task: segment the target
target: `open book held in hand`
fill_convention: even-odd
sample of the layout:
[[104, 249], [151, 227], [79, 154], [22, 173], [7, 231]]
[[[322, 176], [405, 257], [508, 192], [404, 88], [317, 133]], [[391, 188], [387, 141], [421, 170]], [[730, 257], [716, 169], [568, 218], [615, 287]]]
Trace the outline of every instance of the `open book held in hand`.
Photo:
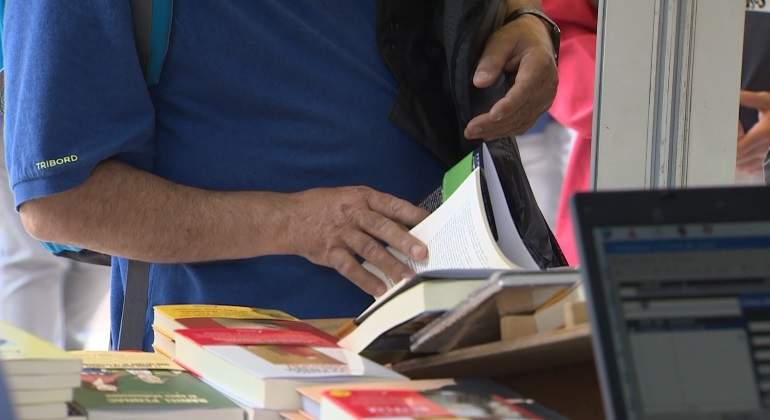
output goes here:
[[[507, 270], [516, 269], [535, 270], [545, 268], [542, 256], [536, 260], [523, 240], [514, 217], [517, 212], [515, 208], [519, 203], [513, 203], [510, 191], [506, 194], [506, 174], [498, 172], [488, 147], [484, 145], [459, 163], [446, 174], [442, 188], [443, 203], [422, 222], [409, 232], [428, 246], [428, 259], [423, 261], [412, 260], [395, 249], [388, 250], [418, 274], [436, 270], [485, 269]], [[364, 267], [376, 275], [391, 287], [401, 279], [389, 279], [373, 265], [365, 262]], [[554, 258], [551, 265], [563, 265], [561, 259]], [[556, 252], [561, 255], [557, 247]]]

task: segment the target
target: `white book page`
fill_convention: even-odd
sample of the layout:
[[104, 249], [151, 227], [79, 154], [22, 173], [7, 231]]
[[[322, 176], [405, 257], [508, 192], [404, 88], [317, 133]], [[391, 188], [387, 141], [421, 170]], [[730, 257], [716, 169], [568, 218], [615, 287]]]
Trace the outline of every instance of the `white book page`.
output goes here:
[[[351, 376], [360, 376], [368, 374], [366, 361], [359, 356], [347, 350], [340, 348], [325, 348], [298, 346], [258, 346], [212, 345], [204, 346], [206, 350], [227, 361], [231, 364], [249, 372], [256, 377], [263, 378], [290, 378], [294, 379]], [[299, 352], [296, 356], [293, 351]]]
[[[415, 261], [389, 247], [390, 252], [404, 262], [418, 274], [428, 271], [438, 270], [487, 268], [492, 269], [507, 269], [518, 268], [503, 255], [493, 238], [484, 210], [481, 192], [481, 182], [480, 169], [476, 169], [458, 188], [447, 201], [422, 222], [409, 232], [428, 246], [429, 258], [424, 261]], [[365, 267], [391, 286], [394, 282], [388, 280], [380, 270], [366, 262]], [[402, 279], [392, 279], [397, 282]]]
[[501, 183], [494, 164], [486, 144], [483, 144], [483, 157], [485, 176], [493, 213], [498, 234], [498, 245], [505, 255], [515, 264], [522, 268], [530, 270], [538, 270], [540, 268], [532, 257], [522, 240], [518, 229], [511, 215], [510, 209], [506, 200]]

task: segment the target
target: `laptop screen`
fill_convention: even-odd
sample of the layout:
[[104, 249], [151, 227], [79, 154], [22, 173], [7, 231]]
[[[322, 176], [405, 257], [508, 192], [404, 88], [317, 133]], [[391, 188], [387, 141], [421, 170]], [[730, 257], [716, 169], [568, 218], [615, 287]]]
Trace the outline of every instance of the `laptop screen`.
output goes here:
[[770, 418], [770, 222], [598, 227], [592, 231], [607, 308], [607, 318], [613, 332], [611, 337], [626, 413], [615, 413], [629, 419], [741, 419]]

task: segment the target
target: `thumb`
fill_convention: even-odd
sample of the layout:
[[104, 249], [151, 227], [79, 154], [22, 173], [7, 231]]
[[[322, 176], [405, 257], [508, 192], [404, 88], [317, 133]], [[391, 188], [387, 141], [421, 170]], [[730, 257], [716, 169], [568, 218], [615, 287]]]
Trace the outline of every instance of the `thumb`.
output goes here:
[[513, 43], [503, 37], [493, 35], [489, 40], [479, 61], [473, 80], [474, 85], [478, 88], [485, 88], [494, 84], [500, 77], [512, 53], [512, 47]]

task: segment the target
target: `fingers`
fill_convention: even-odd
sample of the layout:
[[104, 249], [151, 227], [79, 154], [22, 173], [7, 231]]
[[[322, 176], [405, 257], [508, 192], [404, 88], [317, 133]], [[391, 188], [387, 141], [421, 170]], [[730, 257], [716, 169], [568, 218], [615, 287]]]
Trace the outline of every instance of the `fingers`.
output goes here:
[[[490, 113], [486, 113], [478, 116], [471, 120], [465, 130], [465, 137], [469, 139], [478, 139], [491, 140], [512, 135], [521, 134], [529, 130], [539, 116], [541, 112], [534, 111], [529, 104], [530, 102], [529, 98], [525, 98], [519, 109], [519, 111], [501, 121], [495, 121]], [[501, 101], [505, 100], [504, 97]]]
[[516, 46], [516, 42], [511, 42], [511, 38], [502, 32], [495, 32], [489, 39], [479, 61], [473, 80], [474, 85], [478, 88], [485, 88], [490, 86], [500, 77]]
[[[523, 55], [519, 64], [514, 84], [506, 95], [489, 110], [493, 120], [498, 121], [513, 117], [534, 93], [540, 93], [540, 96], [551, 97], [555, 96], [556, 84], [553, 76], [541, 70], [553, 65], [553, 57], [535, 52]], [[533, 113], [540, 114], [550, 107], [550, 100], [530, 104], [537, 106]]]
[[[427, 256], [427, 247], [420, 241], [409, 233], [404, 227], [397, 223], [378, 213], [372, 211], [362, 212], [359, 221], [359, 225], [365, 232], [374, 237], [383, 241], [397, 250], [415, 260], [424, 260]], [[395, 282], [402, 278], [394, 278]]]
[[402, 279], [412, 277], [415, 273], [406, 265], [397, 259], [389, 252], [375, 239], [359, 231], [350, 231], [342, 238], [346, 245], [354, 252], [379, 269], [389, 278], [394, 282], [398, 282]]
[[329, 252], [328, 260], [331, 266], [339, 273], [355, 284], [364, 291], [373, 296], [379, 296], [386, 292], [386, 287], [382, 280], [381, 280], [365, 269], [361, 265], [348, 251], [342, 248], [334, 248]]
[[530, 128], [539, 116], [549, 108], [555, 95], [558, 77], [554, 71], [545, 71], [553, 66], [553, 57], [541, 52], [530, 52], [522, 56], [519, 62], [514, 84], [504, 97], [497, 102], [488, 113], [477, 116], [467, 126], [464, 135], [470, 139], [493, 139], [512, 134], [521, 134]]
[[400, 199], [388, 194], [372, 190], [367, 198], [368, 205], [373, 210], [387, 217], [408, 227], [414, 227], [427, 217], [428, 213], [424, 210], [418, 207], [413, 205], [407, 201]]
[[740, 94], [740, 104], [745, 107], [761, 110], [770, 110], [770, 92], [763, 92], [741, 91]]
[[743, 155], [754, 153], [766, 153], [770, 147], [770, 124], [767, 124], [760, 122], [753, 127], [741, 137], [738, 143], [738, 149], [737, 149], [739, 158]]
[[761, 158], [753, 157], [754, 158], [747, 159], [737, 163], [736, 168], [741, 171], [750, 173], [759, 172], [763, 172], [765, 159]]

